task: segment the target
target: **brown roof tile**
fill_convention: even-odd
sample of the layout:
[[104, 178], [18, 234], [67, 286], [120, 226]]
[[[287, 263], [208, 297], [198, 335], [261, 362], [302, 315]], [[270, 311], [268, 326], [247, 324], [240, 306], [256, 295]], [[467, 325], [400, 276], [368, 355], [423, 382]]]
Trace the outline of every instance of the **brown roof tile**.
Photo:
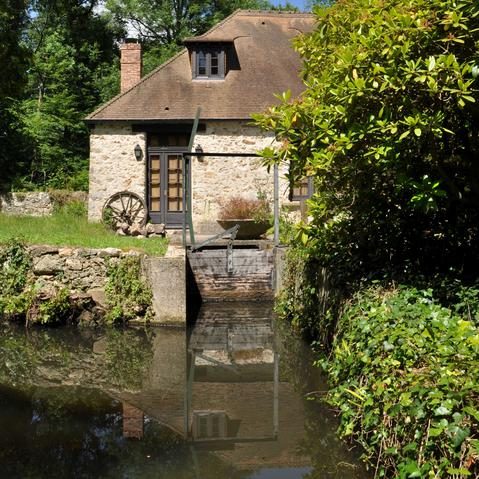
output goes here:
[[314, 15], [306, 14], [239, 10], [202, 36], [187, 39], [185, 43], [212, 41], [233, 41], [241, 68], [229, 71], [224, 80], [192, 80], [189, 52], [185, 49], [144, 78], [132, 88], [99, 108], [87, 118], [88, 121], [115, 120], [185, 120], [195, 118], [197, 106], [201, 106], [201, 119], [248, 119], [252, 113], [262, 111], [278, 101], [273, 95], [291, 89], [294, 98], [304, 89], [298, 74], [301, 66], [299, 56], [291, 47], [291, 39], [302, 32], [310, 32], [314, 27]]

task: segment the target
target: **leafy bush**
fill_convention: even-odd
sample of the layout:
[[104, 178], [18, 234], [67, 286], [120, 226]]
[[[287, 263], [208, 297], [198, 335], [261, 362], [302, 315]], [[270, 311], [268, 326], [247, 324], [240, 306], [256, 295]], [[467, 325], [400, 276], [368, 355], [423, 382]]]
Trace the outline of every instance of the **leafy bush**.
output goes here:
[[337, 314], [340, 307], [341, 296], [339, 292], [330, 282], [330, 276], [317, 260], [310, 257], [302, 248], [290, 248], [287, 254], [285, 267], [283, 273], [282, 292], [277, 304], [277, 311], [281, 317], [286, 318], [296, 332], [309, 339], [315, 341], [315, 345], [326, 350], [330, 349], [334, 333]]
[[29, 281], [32, 263], [23, 241], [12, 237], [4, 246], [0, 246], [0, 316], [4, 315], [14, 317], [25, 314], [30, 303], [31, 289], [27, 287]]
[[56, 288], [47, 295], [41, 294], [32, 294], [28, 306], [28, 310], [26, 315], [27, 321], [27, 325], [30, 323], [37, 323], [45, 325], [53, 325], [64, 324], [68, 319], [72, 312], [72, 306], [68, 289], [59, 287], [61, 288]]
[[21, 239], [12, 238], [5, 245], [0, 247], [0, 289], [2, 295], [11, 294], [17, 294], [21, 292], [27, 283], [29, 273], [31, 269], [31, 258], [27, 252], [25, 243]]
[[266, 164], [285, 163], [289, 166], [289, 178], [292, 183], [307, 175], [314, 178], [315, 194], [309, 203], [311, 221], [304, 228], [302, 237], [312, 253], [346, 285], [363, 277], [393, 276], [401, 280], [412, 272], [427, 274], [454, 272], [468, 278], [475, 276], [479, 266], [479, 195], [477, 158], [479, 151], [478, 130], [479, 74], [479, 3], [462, 0], [390, 0], [386, 2], [369, 0], [344, 0], [326, 9], [317, 9], [318, 26], [311, 34], [298, 37], [295, 46], [304, 59], [305, 92], [299, 101], [292, 101], [287, 92], [281, 105], [273, 107], [267, 115], [255, 116], [259, 125], [274, 132], [281, 141], [277, 149], [267, 149], [263, 152]]
[[123, 322], [143, 316], [148, 319], [151, 314], [152, 293], [148, 285], [142, 280], [141, 273], [140, 259], [137, 257], [126, 257], [115, 263], [109, 265], [108, 272], [108, 280], [105, 288], [107, 301], [110, 309], [107, 313], [106, 320], [112, 322]]
[[348, 305], [340, 320], [330, 360], [323, 362], [333, 386], [327, 399], [341, 411], [341, 435], [355, 440], [363, 446], [365, 460], [375, 469], [377, 477], [413, 478], [479, 477], [479, 328], [476, 324], [437, 304], [432, 297], [431, 291], [402, 287], [388, 290], [376, 287], [359, 292]]

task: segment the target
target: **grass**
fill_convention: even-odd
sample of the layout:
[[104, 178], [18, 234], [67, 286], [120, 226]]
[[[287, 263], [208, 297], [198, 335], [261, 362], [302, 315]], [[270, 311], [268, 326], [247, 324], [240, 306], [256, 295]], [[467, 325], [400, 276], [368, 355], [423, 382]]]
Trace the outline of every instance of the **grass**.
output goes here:
[[156, 238], [141, 239], [134, 237], [124, 237], [116, 235], [113, 231], [108, 231], [103, 224], [95, 223], [88, 223], [84, 206], [82, 204], [72, 203], [55, 212], [51, 217], [28, 217], [0, 215], [0, 244], [5, 243], [12, 238], [19, 238], [30, 244], [43, 244], [59, 246], [94, 248], [102, 248], [111, 247], [126, 250], [136, 250], [151, 255], [161, 256], [165, 254], [167, 247], [167, 240], [163, 238]]

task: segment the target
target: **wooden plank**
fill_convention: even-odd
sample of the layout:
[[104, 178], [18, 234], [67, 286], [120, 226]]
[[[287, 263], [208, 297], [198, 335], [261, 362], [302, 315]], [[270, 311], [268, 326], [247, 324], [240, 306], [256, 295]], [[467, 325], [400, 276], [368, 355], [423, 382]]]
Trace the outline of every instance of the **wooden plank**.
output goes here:
[[[269, 267], [273, 267], [273, 259], [262, 256], [258, 257], [239, 257], [233, 251], [233, 261], [235, 265], [261, 265]], [[226, 264], [227, 259], [226, 254], [221, 257], [209, 258], [192, 258], [189, 262], [193, 269], [199, 269], [213, 265], [221, 265]]]
[[273, 296], [272, 289], [273, 255], [271, 250], [245, 249], [233, 249], [233, 270], [228, 274], [227, 259], [226, 249], [221, 250], [206, 250], [192, 253], [188, 253], [188, 259], [198, 290], [204, 300], [246, 300], [250, 299], [257, 300], [271, 300]]
[[[273, 259], [273, 253], [268, 250], [257, 250], [235, 249], [233, 248], [234, 255], [239, 258], [261, 258], [259, 257], [269, 258]], [[208, 251], [206, 252], [200, 251], [191, 253], [191, 252], [188, 253], [188, 257], [191, 261], [197, 258], [199, 259], [210, 258], [217, 258], [226, 257], [226, 247], [225, 249]]]

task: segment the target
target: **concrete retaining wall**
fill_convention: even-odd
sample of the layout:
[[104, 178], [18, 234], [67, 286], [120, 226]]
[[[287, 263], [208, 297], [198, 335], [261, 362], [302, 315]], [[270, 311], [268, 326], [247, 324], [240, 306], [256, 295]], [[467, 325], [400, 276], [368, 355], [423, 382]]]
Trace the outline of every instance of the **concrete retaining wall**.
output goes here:
[[183, 248], [170, 245], [166, 254], [164, 257], [145, 257], [143, 261], [143, 267], [145, 275], [151, 287], [153, 295], [153, 306], [155, 314], [155, 322], [162, 324], [166, 324], [186, 326], [186, 316], [187, 312], [186, 299], [186, 267], [185, 252]]

